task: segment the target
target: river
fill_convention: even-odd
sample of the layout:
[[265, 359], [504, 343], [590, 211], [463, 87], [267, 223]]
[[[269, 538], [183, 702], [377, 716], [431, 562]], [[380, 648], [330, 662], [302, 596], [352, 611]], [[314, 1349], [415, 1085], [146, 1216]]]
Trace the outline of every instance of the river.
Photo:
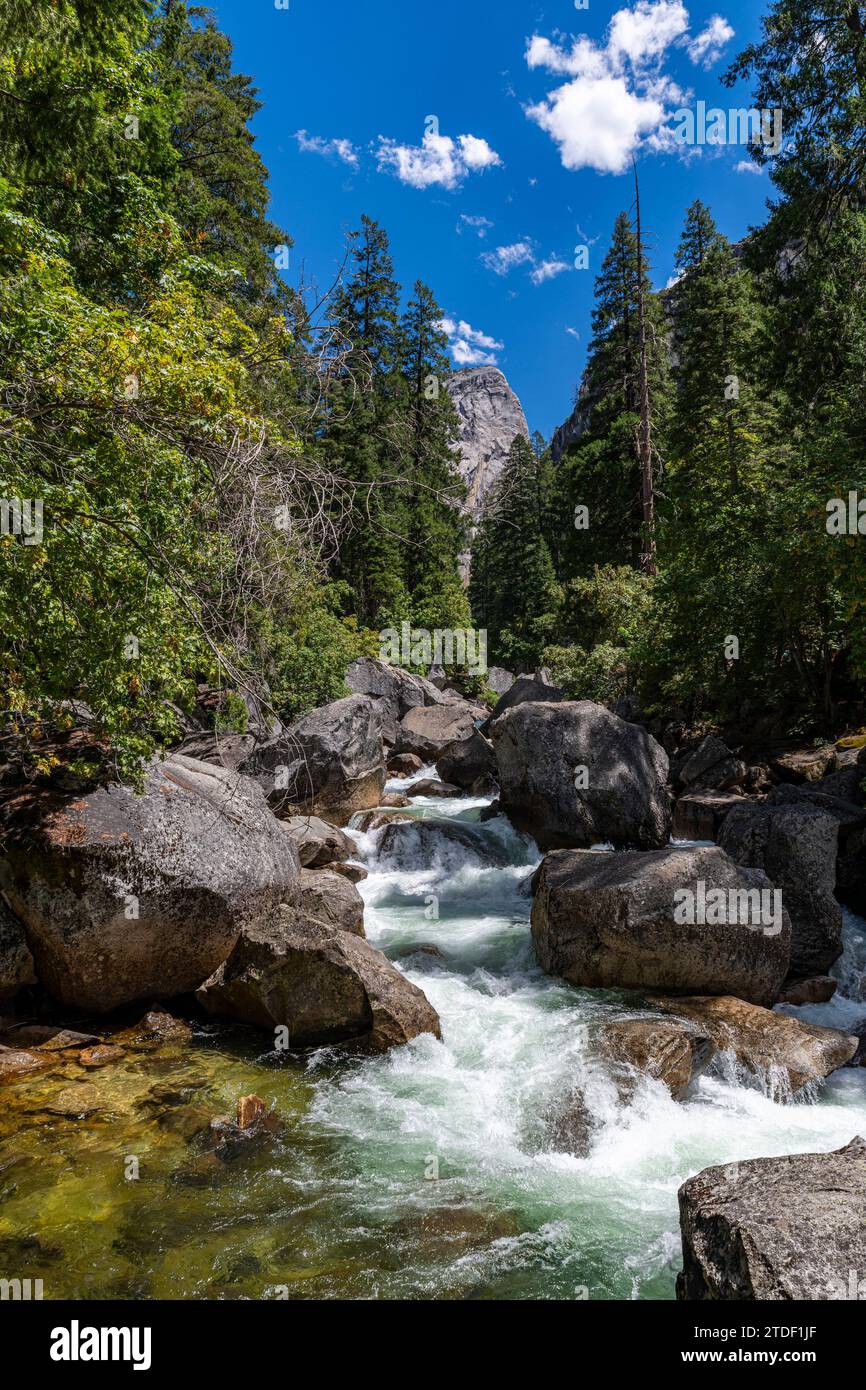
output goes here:
[[[507, 867], [492, 867], [463, 847], [443, 842], [427, 861], [382, 862], [378, 832], [356, 835], [359, 859], [370, 871], [362, 885], [367, 935], [424, 990], [442, 1020], [443, 1042], [425, 1035], [381, 1058], [353, 1060], [322, 1051], [300, 1059], [261, 1052], [261, 1040], [247, 1030], [197, 1023], [192, 1043], [142, 1054], [99, 1073], [100, 1107], [85, 1120], [50, 1113], [53, 1079], [17, 1082], [0, 1127], [0, 1262], [45, 1280], [45, 1297], [537, 1299], [672, 1299], [681, 1258], [676, 1190], [688, 1176], [709, 1165], [768, 1155], [839, 1148], [866, 1130], [866, 1069], [842, 1069], [815, 1091], [783, 1105], [771, 1099], [772, 1077], [763, 1084], [730, 1068], [697, 1080], [688, 1099], [676, 1102], [661, 1083], [642, 1078], [626, 1101], [592, 1059], [592, 1032], [601, 1021], [641, 1012], [633, 997], [560, 985], [535, 965], [529, 932], [528, 878], [540, 858], [534, 845], [500, 817], [479, 824], [480, 832], [507, 854]], [[284, 1137], [227, 1165], [192, 1155], [184, 1116], [203, 1107], [230, 1112], [238, 1096], [252, 1090], [273, 1104], [286, 1126]], [[848, 914], [838, 996], [830, 1004], [794, 1010], [799, 1018], [838, 1027], [863, 1019], [866, 975], [866, 923]], [[576, 1086], [585, 1094], [594, 1123], [587, 1156], [558, 1151], [550, 1114]], [[479, 822], [485, 800], [414, 800], [411, 815]]]

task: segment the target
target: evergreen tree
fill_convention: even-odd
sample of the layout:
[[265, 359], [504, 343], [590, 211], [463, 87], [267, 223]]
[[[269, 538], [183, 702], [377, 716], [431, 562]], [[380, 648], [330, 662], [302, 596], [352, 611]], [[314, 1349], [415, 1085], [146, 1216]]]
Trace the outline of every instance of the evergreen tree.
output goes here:
[[442, 312], [430, 289], [419, 280], [401, 322], [402, 374], [405, 384], [402, 461], [408, 478], [406, 584], [411, 595], [413, 621], [422, 628], [462, 628], [468, 624], [468, 606], [460, 575], [459, 557], [466, 541], [465, 524], [459, 506], [467, 494], [457, 468], [458, 456], [451, 445], [460, 428], [457, 414], [444, 383], [450, 370], [446, 335], [441, 328]]
[[177, 157], [176, 174], [170, 192], [170, 208], [198, 250], [233, 273], [229, 282], [233, 300], [244, 315], [262, 326], [268, 313], [296, 311], [294, 299], [278, 272], [273, 253], [277, 247], [291, 248], [290, 235], [268, 219], [267, 172], [255, 148], [250, 123], [261, 108], [251, 78], [232, 70], [233, 45], [205, 8], [188, 6], [179, 0], [162, 0], [151, 24], [150, 47], [161, 85], [170, 100], [173, 114], [171, 142]]
[[344, 368], [329, 405], [330, 415], [324, 444], [331, 467], [349, 481], [355, 489], [351, 529], [341, 549], [337, 575], [351, 586], [358, 619], [375, 627], [398, 625], [409, 617], [409, 597], [405, 583], [406, 479], [398, 464], [399, 412], [404, 391], [399, 372], [399, 287], [394, 278], [387, 234], [378, 223], [364, 216], [360, 232], [353, 234], [352, 254], [353, 272], [331, 305], [331, 322], [347, 343]]
[[595, 284], [596, 300], [584, 395], [589, 424], [558, 469], [557, 506], [560, 523], [558, 550], [566, 576], [591, 573], [594, 565], [631, 563], [637, 567], [643, 552], [644, 528], [640, 450], [641, 300], [644, 296], [647, 352], [647, 391], [658, 424], [664, 423], [668, 373], [661, 310], [656, 297], [651, 296], [647, 262], [639, 255], [636, 231], [627, 212], [616, 218], [612, 241]]
[[488, 644], [496, 659], [518, 671], [537, 666], [551, 630], [559, 596], [552, 560], [542, 529], [545, 505], [539, 461], [527, 439], [516, 435], [499, 479], [488, 497], [472, 550], [470, 595], [475, 623], [488, 630]]

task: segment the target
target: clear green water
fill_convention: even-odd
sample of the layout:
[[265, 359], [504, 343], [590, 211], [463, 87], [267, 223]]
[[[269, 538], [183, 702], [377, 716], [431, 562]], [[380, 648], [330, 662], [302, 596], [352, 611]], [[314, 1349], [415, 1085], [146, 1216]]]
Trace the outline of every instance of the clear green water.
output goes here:
[[[836, 1148], [866, 1130], [866, 1071], [839, 1071], [811, 1102], [781, 1106], [734, 1076], [702, 1077], [689, 1101], [678, 1103], [657, 1083], [642, 1081], [626, 1104], [591, 1059], [592, 1030], [602, 1019], [634, 1012], [633, 1000], [560, 986], [537, 971], [530, 948], [525, 880], [538, 856], [500, 820], [483, 830], [508, 848], [511, 868], [489, 868], [462, 849], [443, 847], [432, 862], [381, 863], [374, 835], [358, 837], [371, 874], [364, 884], [367, 932], [425, 991], [443, 1019], [443, 1043], [425, 1037], [382, 1058], [354, 1061], [322, 1054], [291, 1060], [261, 1051], [269, 1044], [254, 1033], [207, 1025], [185, 1040], [130, 1051], [123, 1061], [92, 1073], [64, 1059], [55, 1073], [17, 1080], [0, 1093], [0, 1277], [43, 1278], [45, 1298], [176, 1298], [671, 1299], [680, 1259], [676, 1192], [684, 1178], [710, 1164], [769, 1154]], [[283, 1134], [227, 1161], [199, 1152], [196, 1130], [252, 1092], [269, 1102], [284, 1124]], [[546, 1119], [550, 1106], [578, 1082], [585, 1087], [597, 1128], [586, 1159], [554, 1150]], [[864, 923], [850, 919], [842, 996], [828, 1007], [799, 1014], [839, 1026], [863, 1016]], [[477, 818], [480, 802], [421, 804], [415, 813]], [[50, 1113], [69, 1087], [80, 1087], [85, 1117]], [[411, 951], [420, 943], [436, 944], [440, 956]]]

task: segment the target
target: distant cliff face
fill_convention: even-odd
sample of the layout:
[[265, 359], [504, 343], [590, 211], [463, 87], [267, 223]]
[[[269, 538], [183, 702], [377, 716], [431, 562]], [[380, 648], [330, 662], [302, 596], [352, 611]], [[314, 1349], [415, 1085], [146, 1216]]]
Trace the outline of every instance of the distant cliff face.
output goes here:
[[454, 445], [461, 453], [460, 472], [466, 484], [468, 493], [466, 507], [473, 525], [477, 525], [485, 497], [501, 472], [511, 444], [517, 434], [529, 439], [529, 432], [522, 406], [501, 371], [493, 366], [459, 370], [445, 380], [460, 420], [460, 433]]

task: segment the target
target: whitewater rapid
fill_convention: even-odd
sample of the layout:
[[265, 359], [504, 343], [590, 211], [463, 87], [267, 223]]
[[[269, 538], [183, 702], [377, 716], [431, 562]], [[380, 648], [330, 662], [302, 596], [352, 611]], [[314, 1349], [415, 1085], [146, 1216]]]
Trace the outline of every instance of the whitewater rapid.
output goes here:
[[[540, 857], [535, 845], [501, 817], [479, 822], [487, 800], [463, 797], [452, 800], [417, 799], [406, 812], [417, 817], [472, 821], [489, 840], [507, 851], [507, 867], [490, 867], [462, 846], [446, 845], [426, 862], [383, 863], [378, 852], [382, 830], [354, 835], [369, 877], [362, 882], [367, 937], [423, 989], [442, 1019], [442, 1042], [423, 1035], [408, 1046], [331, 1076], [317, 1088], [307, 1121], [339, 1141], [342, 1173], [339, 1198], [343, 1222], [367, 1235], [400, 1213], [437, 1239], [401, 1245], [398, 1268], [371, 1278], [370, 1296], [509, 1298], [672, 1298], [680, 1259], [677, 1189], [703, 1167], [761, 1156], [836, 1149], [866, 1131], [866, 1069], [841, 1070], [809, 1094], [783, 1106], [735, 1072], [701, 1077], [686, 1101], [675, 1101], [662, 1083], [643, 1077], [626, 1103], [592, 1058], [591, 1037], [598, 1023], [637, 1012], [616, 992], [575, 989], [545, 976], [535, 964], [529, 929], [529, 879]], [[866, 921], [846, 916], [846, 952], [836, 970], [841, 990], [830, 1004], [789, 1011], [802, 1019], [842, 1028], [866, 1014]], [[577, 1086], [583, 1089], [595, 1124], [587, 1157], [557, 1151], [551, 1140], [549, 1109]], [[449, 1241], [448, 1232], [468, 1227], [479, 1237]], [[405, 792], [410, 783], [394, 780], [387, 789]]]

